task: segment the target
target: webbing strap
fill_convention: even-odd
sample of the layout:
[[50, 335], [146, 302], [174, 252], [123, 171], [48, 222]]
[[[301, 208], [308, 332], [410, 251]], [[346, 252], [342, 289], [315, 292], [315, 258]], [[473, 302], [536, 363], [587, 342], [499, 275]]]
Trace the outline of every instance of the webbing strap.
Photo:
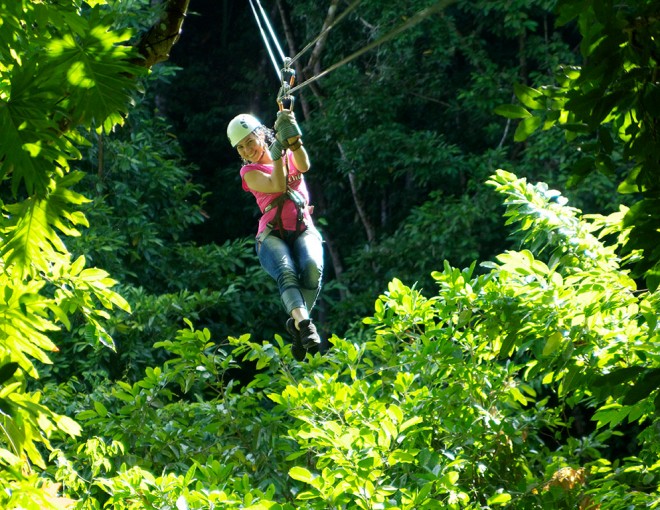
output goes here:
[[[304, 211], [308, 204], [303, 196], [295, 190], [290, 187], [287, 182], [285, 191], [280, 195], [274, 198], [264, 209], [263, 214], [266, 214], [277, 206], [277, 210], [273, 221], [276, 225], [272, 228], [278, 228], [282, 233], [284, 229], [281, 217], [283, 207], [286, 200], [291, 200], [296, 208], [297, 214], [296, 231], [302, 231], [301, 226], [304, 222]], [[285, 172], [285, 178], [288, 183], [289, 169], [288, 153], [284, 153], [283, 161]]]
[[287, 198], [286, 192], [280, 195], [271, 201], [264, 209], [263, 214], [265, 214], [272, 210], [275, 207], [280, 207]]
[[275, 224], [272, 227], [282, 231], [284, 230], [283, 222], [281, 217], [284, 204], [287, 200], [292, 201], [295, 207], [297, 212], [296, 231], [301, 231], [304, 223], [304, 211], [307, 206], [306, 202], [300, 193], [287, 186], [286, 191], [271, 201], [264, 209], [263, 214], [265, 214], [277, 207], [275, 215], [271, 223]]

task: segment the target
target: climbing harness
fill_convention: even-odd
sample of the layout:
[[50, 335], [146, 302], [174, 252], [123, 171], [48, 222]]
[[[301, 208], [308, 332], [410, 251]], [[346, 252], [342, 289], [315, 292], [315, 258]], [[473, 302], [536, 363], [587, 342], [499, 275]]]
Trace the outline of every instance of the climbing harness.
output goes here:
[[287, 186], [287, 190], [268, 204], [264, 210], [264, 214], [275, 208], [277, 208], [275, 216], [271, 222], [268, 225], [271, 231], [276, 229], [281, 232], [284, 232], [283, 222], [281, 217], [284, 204], [287, 200], [291, 200], [295, 206], [297, 211], [297, 221], [296, 232], [301, 232], [305, 223], [304, 212], [307, 207], [306, 201], [301, 194]]
[[266, 228], [257, 237], [257, 241], [262, 242], [272, 231], [278, 231], [283, 238], [285, 230], [282, 219], [282, 213], [284, 205], [287, 200], [291, 200], [295, 206], [297, 211], [296, 228], [296, 233], [299, 234], [308, 226], [304, 214], [305, 210], [309, 207], [304, 197], [298, 192], [287, 185], [286, 191], [271, 201], [264, 209], [263, 213], [264, 215], [273, 209], [277, 208], [273, 220], [267, 224]]

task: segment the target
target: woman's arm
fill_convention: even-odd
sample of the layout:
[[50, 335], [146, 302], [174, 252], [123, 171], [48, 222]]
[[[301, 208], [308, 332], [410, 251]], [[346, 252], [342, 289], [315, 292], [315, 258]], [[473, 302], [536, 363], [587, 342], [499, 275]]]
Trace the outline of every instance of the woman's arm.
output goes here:
[[245, 173], [243, 177], [247, 185], [251, 190], [264, 193], [280, 193], [286, 191], [286, 176], [281, 157], [273, 162], [273, 170], [271, 174], [262, 171], [257, 169], [251, 170]]
[[[295, 118], [293, 111], [289, 110], [282, 110], [278, 112], [274, 127], [276, 132], [276, 138], [284, 145], [292, 151], [295, 165], [299, 172], [304, 173], [308, 171], [311, 165], [308, 155], [302, 144], [302, 133]], [[287, 139], [284, 142], [283, 138]]]
[[[295, 138], [289, 139], [290, 149], [292, 152], [294, 160], [294, 163], [299, 172], [304, 173], [308, 171], [311, 166], [308, 154], [303, 146], [301, 137], [297, 137], [297, 143]], [[296, 147], [299, 141], [300, 145]], [[294, 140], [293, 144], [290, 140]]]

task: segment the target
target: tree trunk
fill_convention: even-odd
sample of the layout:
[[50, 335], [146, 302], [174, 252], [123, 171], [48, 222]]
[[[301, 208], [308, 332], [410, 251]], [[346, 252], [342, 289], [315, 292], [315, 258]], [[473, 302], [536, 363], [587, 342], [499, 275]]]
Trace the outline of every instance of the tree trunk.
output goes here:
[[[322, 27], [319, 33], [324, 33], [313, 46], [311, 55], [307, 63], [302, 69], [302, 75], [298, 59], [294, 64], [297, 74], [308, 78], [321, 72], [321, 58], [328, 35], [327, 28], [332, 25], [337, 15], [337, 7], [340, 0], [332, 0], [329, 7]], [[356, 185], [354, 173], [349, 171], [348, 178], [353, 200], [359, 217], [363, 225], [367, 239], [370, 244], [375, 241], [375, 230], [367, 215]], [[277, 1], [289, 48], [292, 52], [296, 51], [295, 42], [292, 29], [281, 0]], [[319, 88], [310, 86], [311, 90], [318, 102], [320, 110], [323, 113], [323, 97]], [[310, 112], [307, 102], [302, 100], [304, 118], [308, 118]], [[342, 145], [337, 143], [342, 159], [346, 159]]]
[[[349, 171], [348, 178], [353, 199], [356, 209], [365, 230], [365, 231], [369, 245], [375, 241], [375, 230], [366, 212], [361, 196], [359, 195], [355, 181], [355, 175], [353, 171]], [[340, 143], [336, 143], [341, 153], [341, 158], [345, 160], [347, 159], [344, 152], [343, 147]]]
[[135, 59], [134, 63], [143, 67], [149, 68], [158, 63], [165, 61], [169, 58], [170, 52], [173, 46], [177, 41], [181, 32], [181, 28], [187, 12], [190, 0], [166, 0], [163, 12], [159, 20], [144, 34], [136, 45], [136, 47], [141, 57]]

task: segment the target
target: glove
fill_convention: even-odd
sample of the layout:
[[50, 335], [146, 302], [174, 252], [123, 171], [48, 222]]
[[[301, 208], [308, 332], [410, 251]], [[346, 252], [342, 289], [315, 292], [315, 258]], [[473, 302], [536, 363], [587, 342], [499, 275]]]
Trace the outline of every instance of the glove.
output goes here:
[[297, 138], [303, 135], [292, 111], [288, 110], [282, 110], [277, 113], [277, 117], [274, 126], [276, 138], [284, 148], [288, 148], [290, 144], [288, 141], [291, 138]]
[[277, 140], [276, 140], [270, 145], [269, 149], [269, 153], [271, 157], [272, 160], [274, 161], [278, 160], [282, 158], [282, 153], [285, 147]]

